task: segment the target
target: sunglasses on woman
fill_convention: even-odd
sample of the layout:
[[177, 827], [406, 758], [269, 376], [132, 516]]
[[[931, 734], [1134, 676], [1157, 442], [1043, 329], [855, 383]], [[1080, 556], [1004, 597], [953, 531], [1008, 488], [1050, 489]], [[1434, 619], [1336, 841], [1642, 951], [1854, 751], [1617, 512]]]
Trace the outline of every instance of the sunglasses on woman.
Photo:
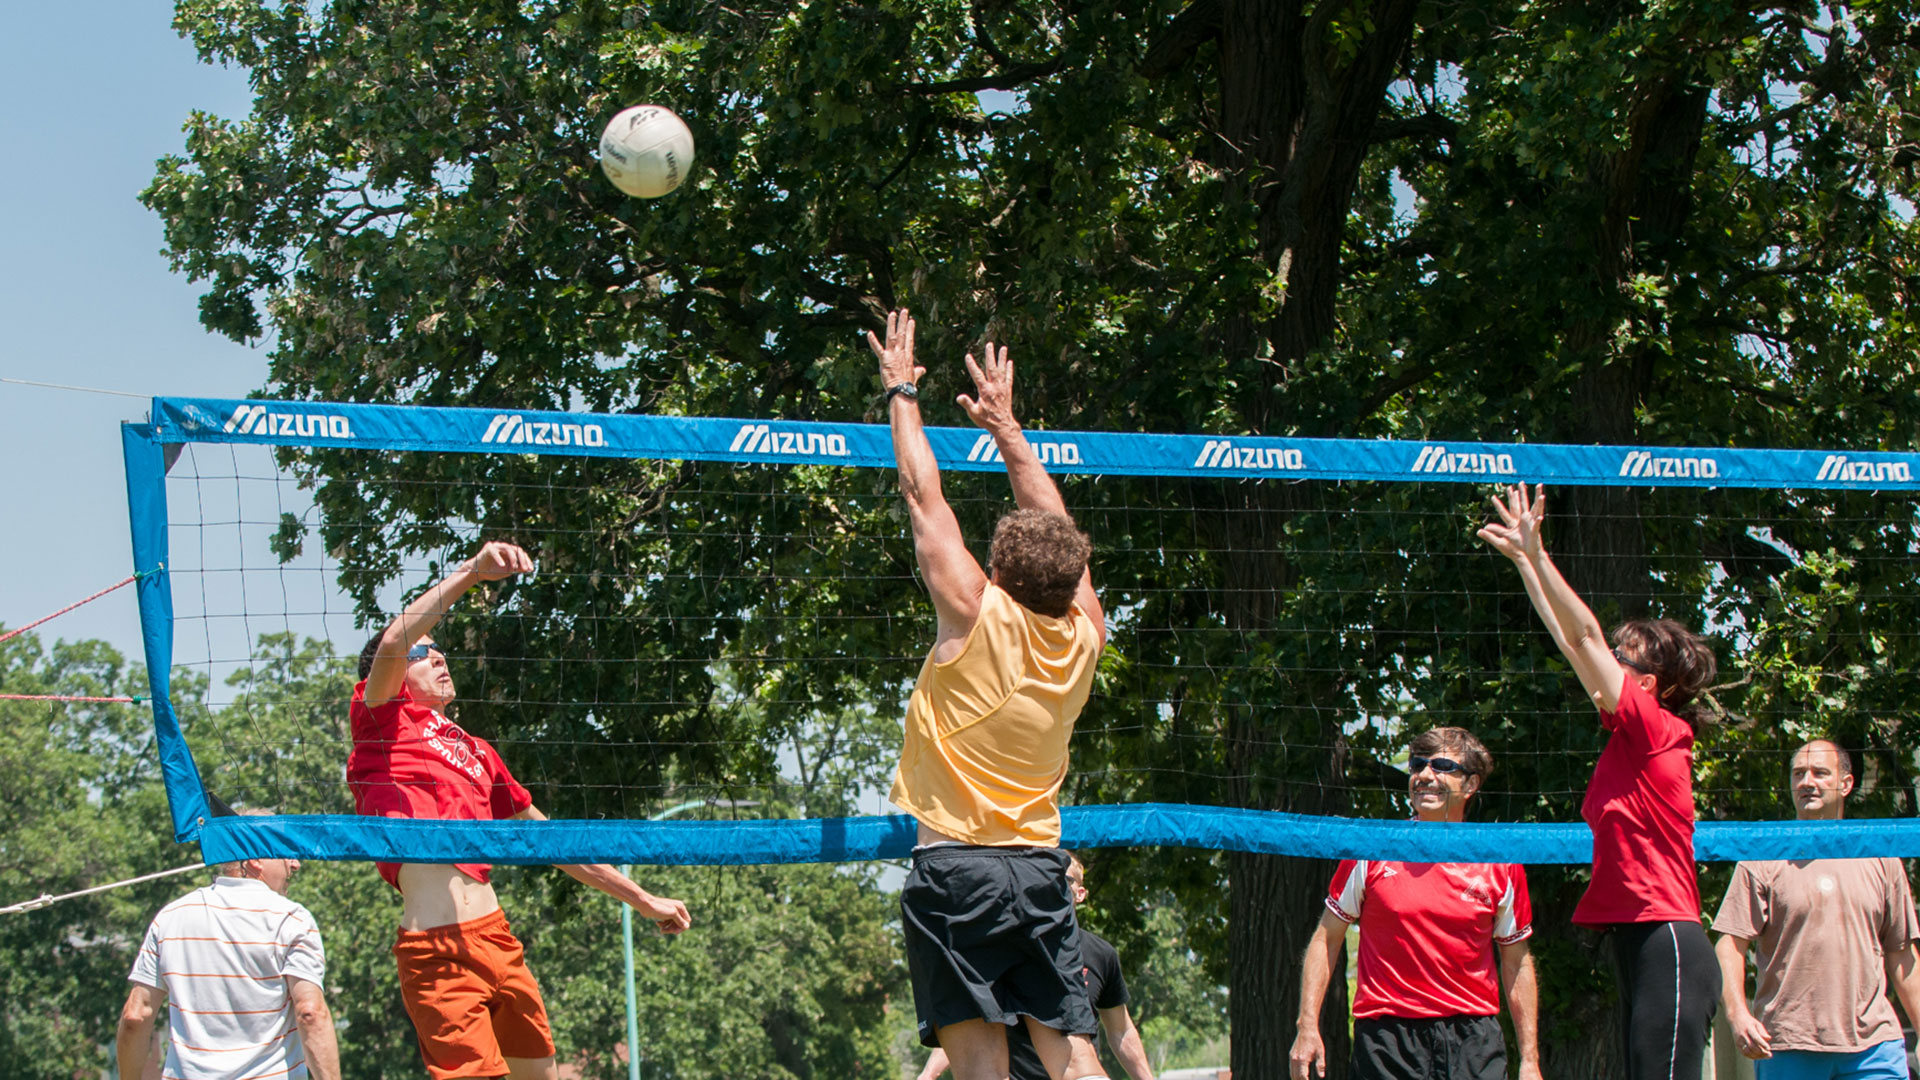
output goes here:
[[1623, 653], [1616, 647], [1612, 652], [1613, 657], [1621, 664], [1643, 674], [1655, 674], [1652, 669], [1642, 662], [1633, 660], [1622, 654]]

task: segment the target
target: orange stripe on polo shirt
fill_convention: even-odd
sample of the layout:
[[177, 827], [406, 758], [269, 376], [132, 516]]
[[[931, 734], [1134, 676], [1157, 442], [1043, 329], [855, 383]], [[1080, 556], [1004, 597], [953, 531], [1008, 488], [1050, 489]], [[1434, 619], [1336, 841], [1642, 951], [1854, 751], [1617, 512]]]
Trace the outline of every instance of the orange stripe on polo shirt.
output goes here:
[[[302, 1061], [292, 1066], [271, 1072], [253, 1074], [243, 1080], [263, 1080], [267, 1078], [284, 1075], [296, 1069], [305, 1067], [306, 1062]], [[193, 1080], [193, 1078], [163, 1073], [163, 1080]]]
[[174, 1045], [199, 1052], [242, 1052], [254, 1050], [283, 1041], [295, 1030], [291, 1027], [274, 1037], [262, 1042], [230, 1047], [200, 1047], [194, 1046], [174, 1040]]

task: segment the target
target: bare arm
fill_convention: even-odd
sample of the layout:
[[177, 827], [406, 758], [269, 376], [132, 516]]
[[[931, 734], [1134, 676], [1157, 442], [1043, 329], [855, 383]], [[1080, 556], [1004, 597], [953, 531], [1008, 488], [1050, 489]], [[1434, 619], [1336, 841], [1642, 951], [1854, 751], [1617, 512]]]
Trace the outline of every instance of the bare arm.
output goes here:
[[[936, 658], [949, 659], [973, 628], [988, 579], [967, 547], [953, 511], [944, 498], [938, 465], [924, 431], [918, 400], [897, 394], [889, 402], [889, 417], [901, 493], [908, 507], [915, 543], [916, 559], [937, 612]], [[889, 314], [886, 342], [869, 332], [867, 340], [879, 361], [883, 384], [889, 388], [904, 384], [917, 384], [925, 369], [916, 365], [914, 354], [914, 322], [904, 309]]]
[[1743, 1055], [1751, 1059], [1770, 1058], [1770, 1034], [1760, 1020], [1751, 1014], [1745, 991], [1746, 961], [1750, 940], [1723, 933], [1715, 944], [1715, 953], [1722, 972], [1722, 1004], [1738, 1047]]
[[[1013, 365], [1004, 346], [997, 348], [988, 342], [983, 363], [968, 354], [964, 361], [976, 384], [978, 399], [961, 394], [956, 400], [979, 427], [991, 434], [1003, 459], [1016, 502], [1021, 509], [1039, 510], [1071, 518], [1057, 486], [1025, 438], [1012, 406]], [[1103, 611], [1093, 586], [1090, 569], [1083, 575], [1075, 600], [1098, 629], [1100, 646], [1104, 648], [1106, 633]]]
[[1909, 1025], [1920, 1023], [1914, 1019], [1920, 1015], [1920, 957], [1913, 942], [1909, 942], [1903, 948], [1888, 953], [1886, 960], [1887, 983], [1892, 989], [1906, 1015]]
[[1495, 496], [1492, 502], [1501, 520], [1479, 529], [1478, 536], [1514, 562], [1537, 612], [1597, 707], [1610, 713], [1617, 709], [1625, 672], [1606, 641], [1604, 630], [1590, 609], [1567, 583], [1543, 547], [1540, 532], [1545, 513], [1544, 487], [1537, 487], [1531, 499], [1524, 484], [1509, 489], [1505, 500]]
[[321, 987], [304, 979], [288, 975], [287, 980], [296, 1024], [300, 1030], [305, 1058], [312, 1080], [341, 1080], [336, 1028]]
[[532, 561], [523, 549], [505, 542], [484, 543], [477, 553], [412, 602], [390, 622], [383, 633], [366, 681], [365, 702], [370, 708], [395, 699], [403, 684], [408, 663], [407, 654], [414, 643], [429, 633], [455, 602], [479, 582], [497, 580], [533, 569]]
[[130, 1080], [143, 1080], [150, 1065], [158, 1065], [153, 1061], [157, 1013], [164, 1002], [164, 993], [155, 987], [134, 983], [123, 1006], [116, 1033], [115, 1048], [119, 1075]]
[[1100, 1010], [1099, 1015], [1101, 1023], [1116, 1057], [1133, 1080], [1153, 1080], [1152, 1070], [1140, 1035], [1125, 1004], [1112, 1008]]
[[1302, 963], [1301, 990], [1296, 1036], [1290, 1054], [1292, 1080], [1309, 1080], [1309, 1075], [1324, 1077], [1326, 1073], [1326, 1050], [1319, 1027], [1320, 1015], [1337, 953], [1344, 946], [1347, 924], [1329, 910], [1322, 913], [1317, 931], [1305, 950]]
[[[663, 933], [672, 934], [682, 932], [690, 927], [690, 915], [685, 904], [679, 900], [655, 896], [640, 887], [615, 867], [604, 864], [557, 865], [565, 874], [628, 905], [647, 919], [656, 923]], [[535, 807], [530, 806], [514, 815], [514, 820], [545, 821], [547, 817]]]
[[950, 1062], [943, 1048], [935, 1047], [931, 1052], [926, 1064], [918, 1075], [917, 1080], [934, 1080], [948, 1070]]
[[1537, 1027], [1538, 1009], [1537, 978], [1527, 942], [1523, 940], [1514, 944], [1498, 946], [1501, 979], [1518, 1046], [1520, 1080], [1539, 1080], [1540, 1075]]

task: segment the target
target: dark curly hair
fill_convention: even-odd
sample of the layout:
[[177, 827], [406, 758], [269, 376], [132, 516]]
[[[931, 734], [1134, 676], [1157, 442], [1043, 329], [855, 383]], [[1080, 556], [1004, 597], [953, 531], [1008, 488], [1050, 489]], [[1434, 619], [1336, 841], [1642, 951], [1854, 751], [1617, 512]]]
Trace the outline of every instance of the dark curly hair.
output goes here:
[[1059, 618], [1068, 614], [1091, 553], [1091, 540], [1065, 515], [1040, 510], [1022, 509], [1003, 516], [996, 525], [991, 542], [990, 561], [996, 584], [1023, 606], [1043, 616]]
[[1611, 636], [1613, 647], [1635, 662], [1628, 667], [1637, 667], [1655, 676], [1659, 704], [1688, 722], [1697, 731], [1709, 718], [1708, 712], [1693, 705], [1695, 698], [1715, 680], [1718, 660], [1706, 639], [1671, 619], [1645, 620], [1628, 620], [1616, 627]]

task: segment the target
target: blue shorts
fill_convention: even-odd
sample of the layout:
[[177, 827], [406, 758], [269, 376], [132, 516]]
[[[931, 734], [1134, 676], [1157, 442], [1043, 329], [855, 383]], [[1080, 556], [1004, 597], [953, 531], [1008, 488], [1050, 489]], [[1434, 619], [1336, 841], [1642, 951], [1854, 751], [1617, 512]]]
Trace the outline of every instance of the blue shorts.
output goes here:
[[1754, 1061], [1756, 1080], [1910, 1080], [1904, 1039], [1893, 1039], [1864, 1050], [1850, 1053], [1788, 1050], [1774, 1052], [1771, 1057]]

